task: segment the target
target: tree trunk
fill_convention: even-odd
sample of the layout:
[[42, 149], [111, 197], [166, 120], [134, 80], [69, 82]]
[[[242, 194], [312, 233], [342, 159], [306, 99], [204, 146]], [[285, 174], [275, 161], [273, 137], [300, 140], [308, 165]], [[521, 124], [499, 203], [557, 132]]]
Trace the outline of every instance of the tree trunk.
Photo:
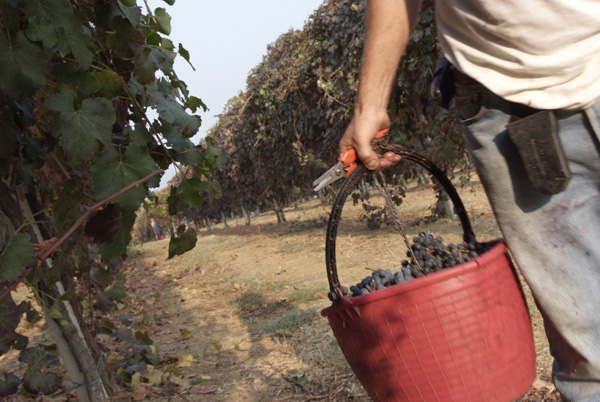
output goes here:
[[274, 209], [276, 213], [278, 221], [278, 223], [284, 223], [287, 221], [286, 220], [283, 209], [277, 200], [274, 203]]
[[417, 183], [418, 187], [422, 186], [427, 184], [428, 181], [425, 175], [424, 174], [423, 169], [419, 169], [417, 175]]
[[224, 226], [224, 228], [229, 228], [228, 224], [227, 223], [227, 219], [224, 212], [222, 210], [221, 212], [221, 216]]
[[317, 193], [319, 200], [323, 203], [325, 203], [326, 202], [325, 197], [325, 193], [323, 188], [321, 189], [319, 189]]
[[242, 214], [244, 218], [246, 223], [245, 224], [246, 226], [250, 226], [251, 222], [251, 220], [250, 216], [246, 210], [243, 203], [241, 205]]
[[454, 208], [452, 203], [448, 195], [441, 187], [437, 193], [437, 200], [435, 210], [436, 214], [441, 217], [452, 217], [454, 214]]
[[211, 222], [209, 218], [207, 217], [206, 216], [205, 221], [207, 226], [207, 230], [210, 231], [212, 230], [211, 226]]
[[368, 200], [370, 196], [366, 182], [363, 177], [360, 182], [360, 187], [361, 195], [363, 200]]

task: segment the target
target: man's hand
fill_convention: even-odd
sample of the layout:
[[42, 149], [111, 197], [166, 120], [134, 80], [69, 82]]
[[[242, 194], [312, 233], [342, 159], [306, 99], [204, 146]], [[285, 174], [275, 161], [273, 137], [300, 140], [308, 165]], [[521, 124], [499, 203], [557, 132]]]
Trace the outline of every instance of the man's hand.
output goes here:
[[386, 168], [397, 163], [401, 160], [402, 157], [389, 151], [381, 158], [372, 150], [371, 143], [378, 131], [389, 127], [390, 121], [389, 117], [385, 111], [357, 112], [352, 120], [339, 144], [340, 154], [352, 148], [356, 150], [358, 158], [370, 170], [376, 170]]

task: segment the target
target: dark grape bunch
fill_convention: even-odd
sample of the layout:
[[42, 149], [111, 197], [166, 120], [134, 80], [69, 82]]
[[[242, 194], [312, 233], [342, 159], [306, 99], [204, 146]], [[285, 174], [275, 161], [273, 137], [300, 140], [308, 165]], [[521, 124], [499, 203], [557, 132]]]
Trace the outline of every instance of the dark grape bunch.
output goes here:
[[487, 244], [478, 242], [474, 240], [458, 245], [452, 244], [444, 245], [442, 237], [420, 232], [418, 236], [414, 237], [411, 245], [412, 253], [407, 250], [407, 256], [411, 260], [402, 260], [402, 269], [393, 273], [391, 269], [383, 269], [373, 270], [372, 274], [350, 288], [351, 295], [355, 297], [398, 284], [435, 272], [475, 259], [490, 248]]

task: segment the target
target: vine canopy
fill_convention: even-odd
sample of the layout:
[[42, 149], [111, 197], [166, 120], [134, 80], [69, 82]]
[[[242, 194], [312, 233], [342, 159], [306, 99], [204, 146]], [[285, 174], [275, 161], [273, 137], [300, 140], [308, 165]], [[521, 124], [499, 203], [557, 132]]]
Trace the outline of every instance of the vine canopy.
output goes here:
[[[0, 356], [12, 347], [24, 349], [28, 343], [15, 331], [22, 314], [31, 310], [27, 304], [16, 305], [9, 293], [23, 280], [34, 287], [41, 282], [52, 284], [64, 276], [79, 277], [94, 267], [88, 254], [90, 244], [96, 244], [107, 267], [114, 267], [129, 245], [137, 210], [148, 196], [150, 188], [157, 187], [163, 170], [174, 164], [180, 172], [179, 185], [170, 189], [169, 213], [176, 214], [203, 201], [200, 194], [216, 187], [209, 182], [220, 161], [220, 153], [209, 138], [200, 146], [191, 141], [203, 122], [196, 113], [207, 109], [200, 98], [190, 95], [186, 84], [178, 78], [173, 66], [176, 56], [191, 61], [184, 46], [170, 41], [171, 20], [165, 8], [143, 8], [134, 0], [0, 0], [0, 337]], [[42, 371], [42, 367], [55, 363], [32, 349], [25, 349], [20, 357], [29, 367], [23, 381], [26, 391], [51, 393], [58, 380]], [[8, 395], [22, 380], [7, 372], [0, 377], [0, 397]], [[113, 281], [118, 273], [107, 268], [108, 278]], [[45, 258], [53, 256], [51, 269]], [[174, 0], [165, 0], [166, 5], [173, 5]]]

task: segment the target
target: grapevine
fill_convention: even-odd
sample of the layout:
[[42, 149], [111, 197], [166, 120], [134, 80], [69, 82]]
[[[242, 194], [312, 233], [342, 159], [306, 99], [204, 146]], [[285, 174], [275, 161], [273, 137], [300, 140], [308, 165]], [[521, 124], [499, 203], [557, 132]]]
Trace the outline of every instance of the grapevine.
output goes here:
[[[202, 203], [201, 192], [213, 192], [212, 174], [219, 164], [221, 154], [208, 137], [201, 146], [190, 141], [200, 128], [201, 118], [193, 113], [206, 107], [200, 99], [189, 94], [186, 84], [178, 78], [173, 68], [175, 57], [182, 57], [189, 62], [189, 54], [180, 43], [177, 47], [168, 37], [171, 30], [170, 17], [164, 8], [143, 8], [134, 0], [97, 1], [83, 0], [14, 0], [0, 2], [0, 198], [0, 357], [12, 349], [20, 350], [20, 360], [28, 365], [21, 379], [15, 372], [0, 373], [0, 400], [23, 390], [30, 393], [53, 394], [62, 384], [61, 379], [46, 371], [59, 359], [29, 345], [28, 338], [17, 332], [22, 316], [34, 321], [41, 309], [69, 375], [72, 388], [80, 401], [105, 401], [116, 394], [113, 372], [98, 368], [102, 355], [94, 336], [106, 327], [92, 309], [82, 307], [82, 302], [95, 306], [93, 298], [107, 300], [110, 309], [125, 296], [124, 278], [119, 270], [132, 238], [131, 231], [139, 209], [150, 197], [150, 189], [158, 186], [164, 170], [173, 164], [178, 172], [178, 185], [172, 185], [167, 202], [171, 215], [177, 215], [189, 207]], [[36, 306], [29, 302], [15, 303], [13, 293], [19, 284], [26, 284], [35, 296]], [[174, 254], [190, 249], [195, 241], [195, 232], [186, 237], [174, 236], [179, 242]]]

